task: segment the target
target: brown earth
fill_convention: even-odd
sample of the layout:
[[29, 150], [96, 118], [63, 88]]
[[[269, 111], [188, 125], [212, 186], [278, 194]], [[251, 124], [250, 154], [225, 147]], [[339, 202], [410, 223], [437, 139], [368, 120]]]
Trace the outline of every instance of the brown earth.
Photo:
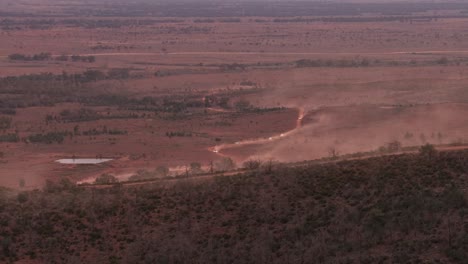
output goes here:
[[[0, 29], [0, 77], [47, 72], [56, 73], [80, 73], [90, 69], [106, 72], [118, 68], [129, 68], [132, 78], [120, 80], [103, 80], [86, 85], [90, 94], [120, 95], [131, 98], [170, 96], [203, 96], [229, 94], [231, 108], [226, 110], [219, 107], [191, 108], [184, 113], [182, 119], [170, 120], [167, 114], [156, 114], [152, 111], [129, 110], [113, 105], [96, 106], [62, 102], [51, 106], [18, 108], [10, 129], [0, 134], [16, 132], [23, 138], [33, 134], [64, 130], [72, 131], [78, 124], [80, 131], [106, 128], [127, 131], [126, 135], [75, 136], [66, 138], [62, 144], [0, 143], [0, 151], [6, 155], [0, 159], [0, 184], [15, 188], [20, 178], [26, 179], [26, 186], [33, 188], [42, 185], [46, 179], [56, 179], [65, 176], [77, 181], [106, 172], [120, 175], [131, 174], [140, 169], [152, 170], [159, 165], [182, 168], [195, 161], [206, 167], [210, 162], [227, 156], [240, 163], [250, 158], [272, 159], [282, 161], [295, 161], [329, 156], [332, 150], [343, 154], [376, 149], [396, 140], [407, 146], [416, 144], [466, 142], [468, 128], [464, 122], [467, 110], [468, 37], [465, 28], [467, 17], [447, 18], [415, 23], [395, 21], [359, 22], [274, 22], [275, 17], [241, 17], [239, 23], [199, 22], [197, 17], [178, 18], [181, 22], [164, 22], [118, 27], [90, 27], [65, 25], [61, 21], [42, 29], [34, 29], [24, 23], [27, 17], [7, 17], [20, 25], [14, 29]], [[76, 110], [86, 108], [102, 113], [149, 115], [144, 118], [126, 119], [102, 119], [84, 122], [45, 122], [47, 115], [58, 115], [64, 110]], [[55, 58], [61, 54], [95, 56], [96, 63], [65, 61], [11, 61], [7, 56], [14, 53], [31, 55], [47, 51]], [[54, 163], [57, 158], [73, 157], [93, 157], [100, 155], [117, 159], [109, 163], [97, 166], [67, 166]], [[258, 112], [237, 111], [233, 105], [237, 100], [247, 100], [257, 108], [287, 107], [276, 111]], [[305, 108], [304, 126], [281, 139], [263, 142], [270, 137], [279, 135], [296, 128], [297, 108]], [[230, 147], [218, 153], [212, 151], [215, 146], [256, 139], [261, 143]], [[95, 23], [99, 20], [126, 21], [125, 17], [100, 18], [76, 16], [69, 18]], [[297, 60], [321, 60], [320, 66], [298, 67]], [[190, 132], [193, 136], [168, 138], [166, 132]], [[358, 62], [353, 66], [339, 66], [342, 61]], [[0, 100], [8, 101], [11, 95], [0, 94]], [[225, 67], [235, 63], [244, 67], [230, 69]], [[16, 4], [10, 4], [8, 10], [20, 10]], [[37, 3], [38, 13], [45, 7]], [[65, 12], [54, 8], [50, 12]]]

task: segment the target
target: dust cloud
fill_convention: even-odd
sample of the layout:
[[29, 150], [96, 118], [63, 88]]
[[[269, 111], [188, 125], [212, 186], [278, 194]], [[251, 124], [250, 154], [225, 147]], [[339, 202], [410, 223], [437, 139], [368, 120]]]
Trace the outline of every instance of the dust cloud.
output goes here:
[[267, 160], [271, 159], [283, 162], [292, 162], [359, 152], [374, 151], [392, 142], [398, 141], [402, 147], [422, 145], [427, 143], [438, 144], [466, 143], [466, 132], [468, 125], [465, 121], [468, 113], [468, 104], [439, 104], [408, 107], [385, 107], [371, 106], [323, 108], [309, 111], [304, 120], [305, 125], [286, 138], [273, 142], [258, 146], [254, 154], [246, 158], [253, 159]]

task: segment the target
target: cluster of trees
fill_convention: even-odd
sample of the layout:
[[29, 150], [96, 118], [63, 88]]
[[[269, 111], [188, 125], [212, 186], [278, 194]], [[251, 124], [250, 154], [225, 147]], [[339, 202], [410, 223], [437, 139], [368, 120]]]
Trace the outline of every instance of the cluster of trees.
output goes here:
[[379, 148], [379, 152], [384, 153], [392, 153], [397, 152], [402, 150], [402, 143], [399, 141], [395, 140], [393, 141], [386, 144], [386, 145]]
[[21, 75], [17, 76], [9, 76], [0, 78], [0, 92], [7, 94], [35, 94], [59, 96], [73, 95], [76, 88], [80, 88], [83, 84], [96, 81], [110, 79], [123, 79], [130, 78], [130, 74], [129, 69], [110, 69], [107, 73], [97, 70], [88, 70], [82, 73], [69, 74], [65, 72], [61, 74], [46, 73]]
[[101, 135], [126, 135], [129, 133], [125, 130], [113, 129], [107, 129], [107, 127], [105, 125], [101, 130], [95, 129], [97, 128], [90, 129], [83, 131], [80, 132], [77, 128], [79, 126], [75, 126], [74, 133], [76, 135], [92, 136]]
[[77, 122], [92, 121], [100, 119], [100, 114], [92, 109], [88, 108], [80, 108], [79, 110], [73, 111], [69, 109], [65, 109], [60, 112], [58, 116], [48, 115], [46, 116], [46, 120], [47, 122], [54, 121]]
[[[112, 114], [109, 112], [106, 114], [99, 113], [91, 108], [81, 108], [77, 110], [64, 109], [58, 114], [60, 115], [47, 114], [45, 120], [47, 124], [53, 122], [64, 122], [68, 123], [85, 122], [98, 120], [109, 119], [131, 119], [144, 118], [148, 115], [144, 114], [140, 115], [136, 113]], [[127, 131], [121, 131], [116, 129], [108, 130], [107, 127], [103, 127], [102, 134], [125, 134]], [[95, 129], [91, 129], [88, 133], [93, 133], [93, 131], [100, 132]]]
[[127, 68], [115, 68], [108, 71], [106, 79], [128, 79], [131, 77], [130, 72], [131, 71]]
[[114, 176], [110, 174], [105, 173], [97, 177], [95, 181], [95, 184], [113, 184], [118, 182], [117, 178]]
[[0, 79], [0, 84], [4, 85], [8, 85], [12, 86], [22, 81], [57, 81], [64, 82], [83, 83], [101, 80], [108, 79], [123, 79], [130, 78], [130, 70], [126, 68], [112, 68], [107, 73], [97, 70], [87, 70], [81, 73], [68, 74], [66, 71], [61, 74], [46, 73], [34, 74], [23, 75], [17, 76], [10, 76], [4, 77]]
[[365, 16], [359, 17], [355, 16], [353, 17], [306, 17], [284, 18], [277, 18], [273, 19], [273, 23], [312, 23], [316, 22], [337, 23], [353, 23], [360, 22], [364, 23], [373, 22], [396, 22], [394, 21], [403, 22], [422, 21], [427, 22], [436, 21], [442, 17], [438, 16]]
[[4, 107], [3, 102], [5, 102], [0, 100], [0, 114], [7, 115], [16, 115], [16, 111], [15, 109], [7, 108], [1, 108]]
[[0, 20], [0, 27], [5, 30], [19, 30], [24, 28], [33, 29], [39, 29], [43, 30], [58, 26], [77, 27], [83, 27], [88, 29], [107, 28], [116, 28], [136, 26], [144, 26], [171, 23], [181, 23], [185, 21], [181, 19], [173, 19], [169, 18], [165, 19], [91, 19], [72, 18], [68, 19], [20, 19], [22, 20], [4, 19]]
[[[150, 25], [158, 23], [180, 23], [194, 17], [206, 18], [255, 17], [311, 17], [309, 16], [336, 18], [342, 17], [346, 18], [351, 17], [366, 19], [371, 14], [375, 17], [417, 17], [424, 13], [429, 14], [442, 10], [447, 12], [433, 17], [456, 17], [460, 11], [467, 10], [468, 6], [463, 2], [452, 2], [441, 4], [437, 2], [426, 2], [416, 5], [411, 2], [389, 2], [371, 3], [357, 2], [344, 4], [335, 2], [326, 2], [312, 3], [306, 2], [278, 3], [270, 4], [267, 9], [262, 1], [247, 1], [234, 5], [227, 3], [221, 4], [209, 1], [183, 3], [183, 9], [179, 2], [166, 1], [162, 3], [142, 2], [133, 2], [129, 4], [125, 2], [119, 3], [112, 6], [98, 4], [91, 9], [87, 6], [79, 6], [75, 8], [70, 8], [58, 15], [70, 17], [66, 19], [48, 18], [37, 18], [31, 19], [31, 14], [7, 11], [0, 13], [6, 18], [0, 21], [0, 25], [11, 26], [22, 24], [43, 26], [48, 25], [82, 26], [91, 28], [98, 27], [107, 27], [114, 28], [131, 26]], [[24, 19], [11, 19], [6, 17], [21, 17]], [[149, 19], [156, 15], [158, 19]], [[117, 19], [121, 17], [125, 19]]]
[[0, 135], [0, 142], [7, 142], [16, 143], [20, 141], [20, 139], [17, 133], [10, 133], [6, 134]]
[[228, 64], [224, 63], [220, 64], [219, 63], [213, 64], [203, 64], [201, 63], [197, 65], [191, 64], [178, 64], [178, 66], [186, 66], [183, 68], [165, 69], [161, 69], [155, 72], [153, 76], [160, 77], [164, 77], [180, 75], [193, 74], [205, 74], [216, 73], [231, 72], [244, 71], [247, 69], [277, 69], [282, 67], [286, 67], [290, 66], [290, 63], [282, 62], [260, 62], [251, 64], [241, 63], [243, 64], [237, 63]]
[[70, 16], [123, 17], [145, 17], [151, 14], [169, 18], [175, 17], [186, 18], [196, 17], [207, 18], [232, 17], [293, 17], [302, 16], [306, 17], [311, 16], [326, 17], [367, 17], [369, 13], [378, 16], [409, 16], [412, 14], [418, 15], [422, 13], [433, 13], [432, 11], [442, 10], [446, 11], [451, 10], [447, 16], [452, 15], [461, 10], [467, 10], [468, 6], [463, 2], [444, 3], [444, 6], [437, 2], [426, 2], [416, 5], [411, 2], [386, 2], [372, 3], [356, 2], [343, 4], [335, 2], [313, 2], [292, 2], [287, 4], [279, 3], [275, 3], [267, 6], [261, 1], [249, 1], [238, 3], [234, 5], [227, 3], [220, 4], [216, 2], [195, 2], [185, 3], [182, 9], [180, 3], [167, 1], [163, 3], [125, 4], [118, 4], [111, 7], [107, 6], [96, 6], [93, 10], [76, 8], [68, 10], [66, 14]]
[[337, 61], [331, 60], [319, 60], [302, 59], [295, 62], [296, 67], [300, 67], [298, 68], [305, 67], [365, 67], [370, 66], [371, 61], [367, 59], [351, 60], [341, 60]]
[[326, 60], [316, 59], [318, 60], [304, 59], [298, 60], [294, 62], [295, 67], [301, 68], [308, 67], [359, 67], [382, 66], [416, 66], [439, 65], [457, 65], [463, 62], [462, 60], [450, 60], [446, 57], [442, 57], [434, 60], [424, 60], [418, 61], [414, 60], [408, 61], [390, 61], [372, 60], [365, 58], [350, 59], [332, 60]]
[[230, 108], [230, 99], [228, 96], [224, 96], [210, 95], [209, 96], [205, 96], [204, 101], [204, 103], [205, 107], [209, 107], [218, 106], [225, 109]]
[[241, 99], [234, 103], [234, 107], [239, 111], [247, 111], [254, 107], [250, 104], [250, 102], [244, 99]]
[[[28, 191], [13, 195], [3, 194], [0, 198], [0, 230], [1, 236], [0, 261], [6, 262], [27, 261], [65, 263], [107, 262], [150, 263], [354, 263], [417, 263], [421, 262], [442, 263], [465, 263], [468, 256], [468, 247], [466, 243], [466, 226], [468, 205], [467, 196], [468, 151], [438, 153], [431, 150], [432, 155], [412, 154], [354, 160], [300, 167], [284, 167], [227, 177], [216, 177], [202, 181], [183, 181], [168, 185], [150, 184], [128, 187], [117, 185], [111, 188], [78, 188], [65, 179], [55, 183], [48, 181], [43, 191]], [[117, 181], [112, 175], [103, 175], [97, 180], [108, 184]], [[94, 254], [82, 254], [92, 248]]]
[[[24, 61], [46, 61], [54, 59], [51, 53], [45, 53], [43, 52], [38, 54], [32, 55], [19, 54], [19, 53], [11, 54], [7, 57], [11, 60]], [[86, 56], [74, 55], [70, 56], [66, 55], [60, 55], [55, 58], [55, 60], [60, 61], [68, 61], [70, 60], [74, 62], [87, 62], [92, 63], [96, 61], [96, 60], [95, 56]]]
[[156, 97], [147, 96], [142, 98], [130, 98], [125, 96], [115, 95], [97, 95], [99, 96], [89, 97], [81, 102], [91, 105], [105, 105], [107, 106], [112, 105], [119, 106], [119, 108], [123, 109], [136, 111], [178, 113], [186, 111], [188, 107], [199, 108], [204, 106], [203, 102], [195, 96], [183, 96], [175, 95]]
[[[6, 100], [0, 99], [0, 113], [11, 115], [16, 113], [15, 108], [20, 108], [34, 106], [52, 106], [57, 103], [68, 102], [77, 102], [85, 105], [98, 106], [102, 105], [109, 106], [117, 106], [121, 109], [147, 112], [184, 113], [190, 108], [200, 108], [218, 106], [225, 108], [230, 108], [229, 97], [240, 95], [249, 92], [251, 90], [239, 91], [237, 95], [235, 90], [228, 93], [209, 96], [204, 100], [199, 99], [199, 95], [175, 95], [156, 97], [132, 98], [120, 95], [101, 94], [92, 89], [89, 83], [104, 80], [132, 78], [128, 69], [113, 69], [107, 72], [96, 70], [88, 70], [81, 73], [69, 74], [65, 72], [61, 74], [44, 73], [2, 77], [0, 79], [0, 94], [17, 95]], [[121, 116], [107, 116], [93, 112], [80, 112], [64, 113], [59, 116], [47, 115], [47, 121], [85, 121], [106, 118], [140, 118], [139, 114], [134, 113]], [[238, 107], [243, 107], [241, 102]]]
[[67, 136], [72, 136], [72, 133], [67, 131], [62, 131], [64, 132], [55, 132], [41, 133], [30, 135], [25, 139], [27, 142], [34, 143], [52, 144], [56, 143], [60, 144], [63, 143]]
[[229, 109], [233, 108], [240, 112], [252, 112], [259, 113], [275, 111], [283, 110], [285, 108], [283, 107], [261, 108], [256, 107], [249, 102], [248, 100], [244, 99], [240, 99], [232, 103], [229, 97], [221, 95], [221, 96], [212, 95], [204, 97], [204, 103], [205, 107], [210, 107], [217, 106], [225, 109]]
[[213, 23], [217, 22], [224, 23], [240, 23], [242, 20], [239, 18], [223, 18], [217, 19], [206, 18], [202, 19], [194, 19], [193, 22], [196, 23]]
[[161, 165], [162, 166], [158, 166], [155, 170], [151, 171], [143, 170], [139, 170], [136, 174], [131, 176], [128, 181], [139, 181], [150, 180], [160, 178], [165, 178], [169, 176], [170, 171], [168, 167]]
[[70, 60], [74, 62], [84, 62], [93, 63], [96, 61], [96, 57], [94, 56], [89, 56], [71, 55], [72, 56], [64, 55], [59, 55], [61, 56], [57, 56], [56, 59], [58, 61], [68, 61]]
[[196, 68], [198, 69], [188, 68], [179, 68], [177, 69], [170, 69], [158, 70], [153, 74], [157, 77], [164, 77], [180, 75], [191, 74], [201, 74], [211, 73], [215, 73], [219, 72], [213, 69], [202, 69]]
[[102, 94], [104, 95], [100, 95], [85, 97], [80, 97], [78, 101], [81, 103], [92, 106], [98, 106], [102, 105], [109, 106], [118, 106], [121, 110], [134, 111], [136, 112], [122, 115], [104, 115], [92, 110], [88, 108], [83, 108], [77, 111], [65, 110], [57, 116], [50, 115], [46, 118], [50, 121], [65, 121], [69, 122], [78, 121], [84, 121], [98, 119], [127, 118], [144, 118], [151, 114], [149, 113], [136, 114], [137, 111], [146, 112], [182, 113], [189, 108], [201, 108], [205, 107], [205, 102], [195, 95], [182, 96], [176, 95], [156, 97], [147, 96], [142, 98], [131, 98], [126, 96]]
[[166, 136], [170, 138], [175, 137], [192, 137], [192, 132], [186, 131], [169, 131], [171, 132], [166, 132]]
[[[0, 93], [4, 94], [13, 95], [7, 99], [0, 99], [0, 113], [10, 115], [16, 114], [15, 108], [20, 108], [34, 106], [52, 106], [57, 103], [68, 102], [75, 102], [87, 105], [104, 105], [109, 106], [113, 105], [129, 109], [133, 108], [137, 109], [151, 107], [150, 111], [164, 111], [171, 112], [183, 111], [186, 107], [199, 106], [204, 104], [199, 100], [186, 100], [186, 97], [181, 98], [163, 97], [159, 98], [153, 97], [146, 97], [142, 99], [130, 98], [126, 96], [116, 95], [102, 94], [91, 87], [90, 83], [104, 80], [132, 78], [129, 69], [112, 69], [107, 72], [103, 72], [98, 70], [88, 70], [81, 73], [70, 74], [66, 72], [59, 74], [45, 73], [14, 76], [0, 77]], [[135, 113], [130, 115], [121, 118], [134, 118]]]
[[52, 59], [52, 55], [49, 53], [43, 53], [32, 55], [27, 55], [15, 53], [16, 54], [11, 54], [7, 57], [11, 60], [30, 61], [43, 61]]
[[244, 64], [234, 63], [230, 64], [223, 64], [219, 66], [220, 70], [223, 71], [242, 71], [246, 70], [246, 69], [248, 65]]
[[46, 122], [47, 124], [54, 121], [57, 122], [82, 122], [98, 120], [101, 118], [101, 115], [95, 111], [91, 109], [87, 108], [81, 108], [76, 111], [74, 111], [67, 109], [61, 111], [58, 116], [50, 114], [46, 114]]
[[242, 80], [239, 84], [242, 86], [249, 86], [256, 87], [257, 85], [258, 84], [252, 81], [246, 80], [243, 81]]
[[214, 162], [214, 172], [220, 172], [233, 170], [237, 168], [237, 166], [235, 162], [230, 158], [227, 157], [223, 158]]
[[12, 119], [11, 117], [0, 116], [0, 130], [5, 130], [10, 128], [11, 127]]

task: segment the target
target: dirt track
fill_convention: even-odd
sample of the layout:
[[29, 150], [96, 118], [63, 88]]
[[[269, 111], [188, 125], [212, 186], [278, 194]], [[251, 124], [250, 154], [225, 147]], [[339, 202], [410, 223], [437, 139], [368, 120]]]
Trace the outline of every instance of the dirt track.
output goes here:
[[468, 50], [440, 50], [436, 51], [406, 51], [384, 52], [331, 52], [172, 52], [164, 53], [160, 52], [154, 53], [98, 53], [82, 54], [82, 56], [139, 56], [162, 55], [237, 55], [288, 55], [286, 56], [293, 55], [389, 55], [412, 54], [425, 54], [429, 53], [434, 54], [468, 53]]
[[[169, 52], [165, 53], [161, 52], [154, 52], [150, 53], [144, 52], [140, 53], [136, 52], [132, 53], [96, 53], [78, 54], [81, 56], [92, 56], [101, 57], [108, 56], [112, 57], [117, 56], [157, 56], [180, 55], [232, 55], [236, 56], [241, 55], [283, 55], [287, 56], [294, 55], [390, 55], [413, 54], [447, 54], [468, 53], [468, 50], [428, 50], [426, 51], [405, 51], [383, 52]], [[0, 58], [7, 58], [9, 55], [0, 55]], [[59, 55], [52, 55], [55, 56], [61, 56]]]
[[[164, 179], [159, 179], [149, 180], [137, 182], [122, 182], [115, 184], [91, 185], [79, 185], [80, 187], [89, 188], [109, 188], [115, 186], [121, 185], [128, 186], [137, 186], [155, 183], [171, 182], [185, 180], [195, 180], [210, 179], [216, 177], [223, 177], [255, 172], [256, 170], [241, 169], [241, 170], [230, 171], [224, 172], [195, 175], [185, 177], [181, 177]], [[419, 152], [416, 150], [409, 151], [405, 151], [397, 152], [389, 154], [383, 154], [379, 155], [371, 154], [353, 158], [332, 160], [322, 161], [313, 160], [299, 163], [288, 163], [281, 164], [284, 166], [293, 168], [296, 167], [300, 167], [312, 165], [332, 163], [349, 160], [359, 160], [371, 158], [375, 157], [388, 156], [393, 156], [405, 154], [414, 154]], [[461, 146], [443, 146], [435, 147], [439, 151], [453, 151], [466, 150], [468, 149], [468, 145]]]
[[266, 138], [254, 139], [244, 140], [229, 144], [224, 144], [218, 145], [209, 149], [210, 151], [215, 153], [221, 156], [225, 157], [226, 155], [222, 154], [221, 151], [225, 149], [229, 149], [244, 146], [251, 145], [264, 144], [262, 143], [272, 142], [291, 135], [292, 134], [302, 127], [302, 121], [306, 113], [305, 112], [304, 108], [297, 108], [298, 112], [298, 116], [296, 122], [296, 127], [293, 129], [289, 131], [282, 133], [278, 135]]

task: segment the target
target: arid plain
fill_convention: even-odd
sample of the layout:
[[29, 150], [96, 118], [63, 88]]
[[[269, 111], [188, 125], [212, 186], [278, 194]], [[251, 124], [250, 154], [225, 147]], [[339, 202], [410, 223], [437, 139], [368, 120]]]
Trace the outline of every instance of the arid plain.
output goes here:
[[[437, 145], [454, 145], [467, 143], [468, 125], [466, 118], [468, 111], [468, 28], [463, 5], [445, 9], [428, 4], [426, 10], [406, 14], [388, 15], [377, 12], [364, 14], [351, 20], [349, 15], [311, 16], [267, 16], [260, 12], [251, 16], [149, 15], [127, 15], [124, 11], [107, 14], [105, 5], [96, 4], [95, 10], [101, 10], [103, 14], [86, 15], [86, 5], [78, 1], [74, 12], [38, 0], [21, 3], [11, 2], [1, 8], [0, 31], [0, 184], [10, 187], [36, 188], [42, 186], [47, 179], [56, 180], [67, 177], [76, 183], [106, 173], [124, 178], [163, 166], [172, 170], [173, 174], [186, 173], [195, 163], [208, 172], [213, 163], [229, 157], [240, 167], [249, 160], [292, 162], [360, 152], [384, 150], [390, 145], [400, 148], [431, 143]], [[100, 165], [64, 165], [54, 161], [64, 158], [95, 158], [115, 159]], [[19, 11], [25, 3], [35, 7], [37, 11], [29, 13]]]

